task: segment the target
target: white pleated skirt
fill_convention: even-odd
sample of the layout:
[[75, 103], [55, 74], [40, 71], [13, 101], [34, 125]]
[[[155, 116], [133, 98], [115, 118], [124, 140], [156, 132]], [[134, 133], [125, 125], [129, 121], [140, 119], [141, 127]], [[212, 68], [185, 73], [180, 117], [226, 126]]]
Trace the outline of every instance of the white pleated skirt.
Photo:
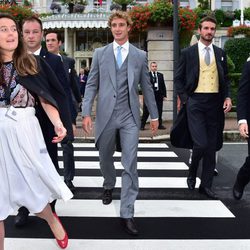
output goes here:
[[73, 197], [73, 195], [57, 172], [48, 154], [44, 140], [39, 123], [35, 115], [35, 109], [31, 107], [26, 108], [13, 108], [10, 113], [7, 108], [0, 108], [0, 221], [6, 218], [20, 207], [25, 206], [32, 213], [38, 213], [42, 211], [48, 203], [56, 199], [62, 199], [66, 201]]

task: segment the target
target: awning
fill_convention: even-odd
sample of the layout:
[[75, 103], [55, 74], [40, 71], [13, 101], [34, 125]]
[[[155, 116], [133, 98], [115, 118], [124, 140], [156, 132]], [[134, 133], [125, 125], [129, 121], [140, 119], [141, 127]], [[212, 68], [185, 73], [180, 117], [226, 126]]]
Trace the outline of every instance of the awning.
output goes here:
[[107, 28], [108, 26], [108, 18], [110, 14], [108, 13], [88, 13], [84, 14], [75, 13], [71, 14], [56, 14], [49, 16], [41, 18], [42, 23], [44, 29], [65, 28]]

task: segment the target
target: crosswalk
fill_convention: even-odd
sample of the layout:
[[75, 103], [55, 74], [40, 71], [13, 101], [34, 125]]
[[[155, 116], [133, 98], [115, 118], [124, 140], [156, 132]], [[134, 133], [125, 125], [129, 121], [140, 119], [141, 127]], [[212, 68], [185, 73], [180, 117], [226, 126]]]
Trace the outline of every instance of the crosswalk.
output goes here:
[[[117, 177], [116, 187], [113, 194], [114, 201], [109, 206], [104, 206], [101, 201], [103, 179], [99, 170], [98, 155], [93, 143], [75, 143], [76, 176], [73, 183], [77, 188], [74, 198], [68, 202], [58, 201], [56, 206], [57, 212], [69, 234], [70, 241], [68, 249], [77, 250], [91, 249], [95, 250], [116, 249], [124, 250], [185, 249], [228, 249], [233, 247], [235, 243], [230, 238], [230, 233], [222, 238], [217, 232], [220, 227], [234, 227], [235, 216], [221, 200], [209, 200], [201, 195], [196, 191], [190, 192], [187, 187], [186, 178], [188, 167], [178, 155], [166, 143], [139, 143], [138, 165], [140, 192], [135, 205], [135, 216], [140, 232], [139, 237], [132, 237], [123, 232], [119, 224], [119, 211], [120, 205], [119, 196], [121, 185], [121, 178], [122, 166], [120, 162], [120, 153], [114, 154]], [[18, 229], [13, 226], [14, 214], [6, 222], [6, 238], [5, 245], [7, 250], [52, 250], [58, 248], [52, 236], [44, 222], [34, 216], [30, 216], [29, 223], [24, 229]], [[250, 246], [248, 240], [237, 242], [237, 246]], [[63, 152], [59, 151], [59, 166], [63, 169], [62, 156]], [[201, 183], [198, 177], [196, 187]]]

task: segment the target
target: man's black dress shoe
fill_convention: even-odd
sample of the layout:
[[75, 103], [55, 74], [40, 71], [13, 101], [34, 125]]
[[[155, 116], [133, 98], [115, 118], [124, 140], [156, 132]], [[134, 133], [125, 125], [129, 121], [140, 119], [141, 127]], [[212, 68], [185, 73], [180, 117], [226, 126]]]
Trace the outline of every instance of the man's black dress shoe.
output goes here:
[[24, 209], [20, 208], [17, 215], [16, 216], [14, 221], [15, 225], [15, 226], [19, 227], [24, 226], [27, 224], [28, 220], [29, 211], [25, 208]]
[[107, 205], [111, 203], [112, 201], [112, 195], [113, 189], [104, 189], [103, 195], [102, 197], [102, 201], [104, 205]]
[[131, 235], [135, 235], [134, 236], [138, 235], [138, 231], [137, 227], [133, 218], [121, 218], [121, 224], [126, 232]]
[[233, 187], [233, 195], [235, 199], [240, 200], [242, 198], [244, 190], [244, 187], [240, 186], [242, 185], [239, 185], [237, 181], [236, 181]]
[[208, 198], [213, 199], [218, 199], [218, 197], [210, 188], [206, 187], [199, 187], [199, 193], [206, 195]]
[[165, 126], [161, 125], [157, 127], [159, 128], [157, 129], [164, 130], [167, 128]]
[[196, 181], [196, 177], [190, 177], [192, 176], [188, 177], [187, 178], [187, 183], [188, 187], [190, 190], [194, 190], [195, 188]]
[[214, 176], [218, 176], [218, 174], [219, 174], [217, 169], [215, 167], [214, 172]]
[[76, 189], [71, 180], [67, 181], [67, 180], [64, 181], [65, 183], [71, 191], [72, 192], [74, 192]]

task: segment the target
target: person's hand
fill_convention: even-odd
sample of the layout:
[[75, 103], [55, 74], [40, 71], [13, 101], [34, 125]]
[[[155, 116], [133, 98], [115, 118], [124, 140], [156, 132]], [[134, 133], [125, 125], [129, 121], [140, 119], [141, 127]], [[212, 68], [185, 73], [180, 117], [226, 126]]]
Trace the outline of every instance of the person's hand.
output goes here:
[[67, 135], [67, 131], [63, 125], [62, 122], [59, 122], [55, 124], [54, 127], [55, 132], [57, 136], [53, 137], [52, 142], [53, 143], [57, 143], [61, 142], [66, 135]]
[[226, 113], [230, 111], [232, 107], [232, 105], [231, 98], [226, 98], [223, 105], [224, 113]]
[[152, 134], [154, 137], [156, 135], [158, 130], [159, 122], [158, 120], [154, 120], [152, 121], [151, 119], [150, 124], [150, 126]]
[[248, 124], [246, 123], [242, 123], [239, 125], [239, 129], [240, 135], [244, 138], [248, 138], [249, 137], [248, 128]]
[[92, 126], [92, 121], [90, 116], [85, 116], [87, 117], [84, 117], [82, 121], [82, 126], [84, 131], [88, 136], [92, 131], [93, 127]]
[[72, 124], [73, 135], [76, 136], [76, 130], [77, 132], [76, 125], [75, 124]]

